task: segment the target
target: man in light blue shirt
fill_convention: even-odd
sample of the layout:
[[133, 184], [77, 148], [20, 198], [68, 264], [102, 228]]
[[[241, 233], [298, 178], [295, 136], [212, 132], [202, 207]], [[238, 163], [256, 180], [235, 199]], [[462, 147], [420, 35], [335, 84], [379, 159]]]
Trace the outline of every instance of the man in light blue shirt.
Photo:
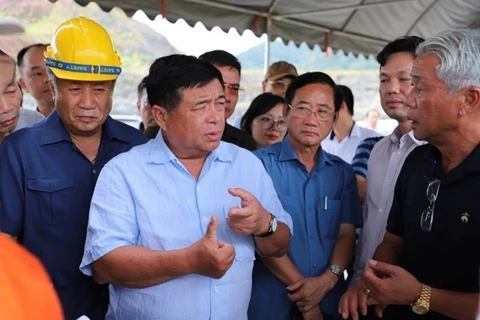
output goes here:
[[352, 261], [356, 237], [355, 227], [361, 225], [361, 210], [353, 171], [350, 165], [336, 156], [325, 152], [320, 146], [321, 142], [330, 132], [342, 102], [334, 82], [328, 75], [320, 72], [304, 74], [293, 80], [286, 92], [288, 135], [283, 141], [255, 152], [262, 161], [271, 177], [285, 210], [289, 212], [296, 227], [287, 255], [280, 258], [265, 257], [256, 261], [253, 276], [253, 288], [249, 314], [249, 320], [260, 320], [323, 319], [332, 319], [341, 318], [338, 314], [338, 302], [346, 287], [343, 272]]
[[180, 55], [173, 55], [156, 60], [151, 67], [147, 82], [147, 93], [155, 120], [161, 129], [156, 139], [121, 156], [114, 159], [105, 166], [98, 180], [92, 201], [85, 250], [81, 270], [101, 283], [110, 283], [110, 302], [107, 319], [247, 319], [247, 310], [251, 295], [252, 273], [255, 251], [264, 256], [280, 256], [285, 253], [290, 241], [292, 226], [291, 218], [283, 209], [270, 178], [259, 160], [249, 151], [225, 142], [220, 142], [225, 123], [225, 102], [222, 76], [214, 66], [197, 58]]

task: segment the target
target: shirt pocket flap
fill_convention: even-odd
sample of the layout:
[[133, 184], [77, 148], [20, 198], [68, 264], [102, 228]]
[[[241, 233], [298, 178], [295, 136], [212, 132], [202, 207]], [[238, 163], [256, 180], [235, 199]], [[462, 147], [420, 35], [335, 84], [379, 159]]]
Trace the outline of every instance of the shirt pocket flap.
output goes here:
[[73, 188], [74, 184], [72, 179], [64, 178], [32, 178], [27, 180], [27, 185], [28, 189], [33, 191], [48, 192], [54, 192], [59, 191], [64, 189]]

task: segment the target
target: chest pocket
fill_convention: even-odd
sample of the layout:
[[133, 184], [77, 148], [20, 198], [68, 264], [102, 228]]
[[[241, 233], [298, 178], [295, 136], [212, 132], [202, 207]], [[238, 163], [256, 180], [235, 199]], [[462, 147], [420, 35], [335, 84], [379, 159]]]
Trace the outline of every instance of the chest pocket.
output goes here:
[[[218, 233], [222, 233], [227, 242], [230, 242], [235, 248], [235, 260], [238, 262], [253, 262], [255, 259], [255, 244], [252, 236], [239, 235], [233, 232], [226, 223], [226, 219], [228, 218], [229, 206], [223, 208], [225, 220], [219, 223], [219, 230], [217, 229]], [[233, 204], [232, 207], [235, 205], [237, 204]]]
[[27, 180], [27, 184], [26, 203], [34, 208], [31, 212], [34, 212], [34, 221], [40, 224], [58, 224], [67, 222], [69, 218], [68, 210], [74, 210], [68, 200], [72, 197], [72, 195], [74, 184], [72, 179], [68, 178], [58, 178], [51, 177], [47, 178], [31, 178]]
[[338, 234], [341, 217], [341, 201], [328, 198], [326, 206], [323, 198], [317, 205], [317, 212], [319, 212], [320, 223], [320, 227], [322, 234], [331, 239], [336, 241]]

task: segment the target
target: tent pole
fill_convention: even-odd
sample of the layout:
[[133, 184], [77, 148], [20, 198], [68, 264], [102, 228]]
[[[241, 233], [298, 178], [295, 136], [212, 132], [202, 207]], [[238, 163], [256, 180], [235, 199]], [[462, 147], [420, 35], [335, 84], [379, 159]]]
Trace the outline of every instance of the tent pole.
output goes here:
[[270, 63], [270, 48], [271, 28], [271, 20], [270, 16], [267, 17], [266, 26], [266, 37], [264, 53], [264, 74], [266, 74], [268, 68]]

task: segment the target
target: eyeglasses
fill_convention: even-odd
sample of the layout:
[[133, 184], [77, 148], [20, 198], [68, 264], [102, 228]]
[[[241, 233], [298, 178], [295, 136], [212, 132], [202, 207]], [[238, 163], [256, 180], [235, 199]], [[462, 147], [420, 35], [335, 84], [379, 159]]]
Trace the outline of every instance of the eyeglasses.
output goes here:
[[263, 129], [267, 130], [275, 127], [281, 132], [285, 132], [287, 129], [287, 123], [286, 121], [282, 119], [282, 120], [275, 121], [271, 118], [267, 116], [263, 116], [263, 117], [258, 118], [261, 124]]
[[300, 118], [308, 118], [313, 112], [317, 121], [329, 121], [336, 113], [337, 112], [332, 112], [325, 110], [320, 109], [316, 111], [313, 111], [304, 104], [302, 105], [298, 105], [294, 107], [292, 105], [288, 104], [287, 106], [291, 109], [292, 109], [292, 114]]
[[430, 182], [429, 181], [426, 191], [427, 200], [429, 201], [429, 206], [422, 212], [420, 224], [422, 231], [430, 232], [432, 228], [434, 216], [435, 203], [438, 197], [439, 189], [441, 184], [441, 180], [436, 179]]
[[280, 90], [286, 90], [290, 84], [290, 82], [286, 83], [281, 81], [270, 81], [269, 79], [268, 83], [275, 89]]
[[224, 83], [225, 89], [226, 90], [227, 90], [233, 95], [237, 95], [241, 92], [244, 92], [244, 89], [239, 86], [238, 84], [234, 84]]

